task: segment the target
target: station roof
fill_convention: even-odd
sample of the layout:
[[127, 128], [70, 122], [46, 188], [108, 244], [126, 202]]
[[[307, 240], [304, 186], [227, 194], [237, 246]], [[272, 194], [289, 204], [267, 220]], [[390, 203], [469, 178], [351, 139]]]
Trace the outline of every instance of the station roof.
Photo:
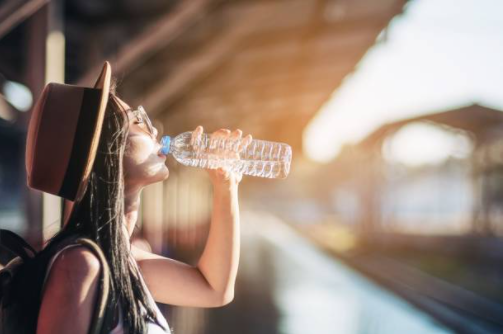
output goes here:
[[[61, 19], [66, 40], [65, 71], [66, 83], [91, 85], [105, 59], [110, 60], [115, 74], [119, 79], [119, 95], [132, 106], [143, 104], [150, 115], [165, 126], [163, 130], [171, 135], [203, 125], [207, 132], [223, 127], [231, 129], [239, 128], [259, 139], [287, 142], [297, 151], [302, 147], [302, 130], [373, 44], [392, 18], [403, 11], [406, 0], [353, 0], [349, 1], [285, 0], [180, 0], [176, 1], [154, 0], [131, 1], [69, 0], [64, 2]], [[31, 32], [38, 27], [30, 20], [15, 22], [6, 30], [5, 20], [27, 8], [33, 10], [47, 2], [42, 0], [6, 0], [0, 7], [0, 50], [0, 73], [9, 80], [25, 82], [30, 70], [26, 65], [34, 55], [28, 47]]]

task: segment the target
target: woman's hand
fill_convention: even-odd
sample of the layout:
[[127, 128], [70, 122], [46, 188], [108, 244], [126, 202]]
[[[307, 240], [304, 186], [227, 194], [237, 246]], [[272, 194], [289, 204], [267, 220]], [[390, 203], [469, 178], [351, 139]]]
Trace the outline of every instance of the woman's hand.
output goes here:
[[[241, 140], [241, 142], [237, 148], [227, 153], [228, 154], [227, 158], [232, 159], [240, 159], [239, 152], [251, 143], [252, 137], [249, 133], [242, 141], [242, 132], [239, 128], [232, 132], [228, 129], [220, 129], [210, 134], [210, 147], [209, 152], [219, 155], [224, 156], [225, 151], [220, 146], [221, 140], [228, 139], [232, 141], [237, 140]], [[220, 167], [216, 169], [212, 169], [206, 168], [213, 186], [220, 188], [229, 188], [236, 187], [242, 179], [242, 173], [232, 172], [228, 167]], [[192, 132], [191, 145], [197, 145], [203, 130], [203, 126], [199, 126]]]

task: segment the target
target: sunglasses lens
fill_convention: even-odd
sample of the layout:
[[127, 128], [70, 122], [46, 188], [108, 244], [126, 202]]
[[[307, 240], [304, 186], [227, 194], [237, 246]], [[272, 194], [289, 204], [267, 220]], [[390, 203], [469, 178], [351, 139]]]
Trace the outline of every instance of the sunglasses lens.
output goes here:
[[144, 108], [140, 105], [138, 108], [138, 112], [139, 111], [141, 116], [146, 124], [150, 133], [153, 135], [154, 133], [153, 126]]

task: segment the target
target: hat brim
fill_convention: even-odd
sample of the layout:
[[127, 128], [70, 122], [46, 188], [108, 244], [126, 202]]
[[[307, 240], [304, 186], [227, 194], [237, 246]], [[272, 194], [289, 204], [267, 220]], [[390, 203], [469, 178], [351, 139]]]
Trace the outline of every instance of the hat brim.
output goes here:
[[[99, 141], [102, 129], [102, 126], [107, 105], [109, 97], [112, 71], [110, 63], [105, 60], [102, 70], [95, 83], [93, 88], [97, 89], [101, 89], [100, 103], [98, 113], [97, 122], [91, 145], [89, 157], [85, 168], [83, 177], [79, 186], [75, 200], [75, 202], [81, 200], [85, 192], [87, 185], [89, 176], [94, 162]], [[63, 219], [65, 224], [73, 209], [74, 202], [67, 199], [64, 202], [64, 215]]]

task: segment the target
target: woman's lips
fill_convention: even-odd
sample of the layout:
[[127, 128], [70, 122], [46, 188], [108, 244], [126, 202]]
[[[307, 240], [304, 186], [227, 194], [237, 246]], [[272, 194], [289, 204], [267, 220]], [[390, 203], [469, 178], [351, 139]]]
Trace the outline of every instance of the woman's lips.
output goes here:
[[159, 143], [157, 143], [157, 154], [158, 156], [164, 158], [165, 160], [166, 156], [166, 155], [163, 154], [162, 151], [162, 145]]

